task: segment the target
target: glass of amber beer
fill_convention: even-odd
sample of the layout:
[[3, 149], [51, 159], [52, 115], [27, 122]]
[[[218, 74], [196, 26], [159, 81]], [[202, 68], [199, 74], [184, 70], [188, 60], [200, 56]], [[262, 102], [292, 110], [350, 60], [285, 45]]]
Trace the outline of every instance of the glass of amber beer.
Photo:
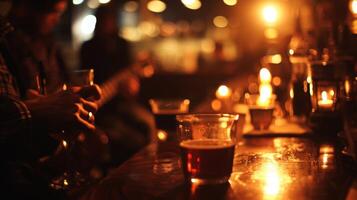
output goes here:
[[182, 167], [185, 177], [188, 182], [200, 184], [218, 184], [227, 182], [231, 175], [233, 162], [234, 152], [236, 141], [236, 134], [231, 130], [234, 122], [238, 117], [238, 115], [224, 114], [183, 114], [176, 116], [178, 124], [177, 128], [179, 144], [181, 151]]

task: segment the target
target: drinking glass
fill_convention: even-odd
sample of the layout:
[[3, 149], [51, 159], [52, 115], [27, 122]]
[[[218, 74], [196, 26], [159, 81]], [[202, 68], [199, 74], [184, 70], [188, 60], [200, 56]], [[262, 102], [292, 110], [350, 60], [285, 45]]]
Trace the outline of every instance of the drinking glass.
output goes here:
[[187, 99], [150, 99], [149, 101], [151, 108], [152, 111], [155, 117], [155, 123], [157, 131], [158, 138], [161, 140], [175, 140], [174, 134], [176, 131], [176, 116], [177, 114], [181, 114], [188, 113], [190, 101]]
[[295, 58], [291, 56], [290, 60], [292, 65], [292, 73], [290, 83], [290, 89], [289, 93], [292, 105], [292, 116], [296, 119], [302, 122], [306, 122], [307, 119], [310, 114], [312, 105], [311, 104], [310, 95], [311, 83], [311, 79], [309, 66], [308, 59], [304, 57]]
[[236, 141], [236, 136], [235, 132], [231, 131], [234, 121], [237, 120], [238, 115], [224, 114], [185, 114], [181, 115], [177, 115], [176, 118], [178, 122], [178, 130], [177, 128], [180, 149], [181, 151], [182, 169], [186, 179], [189, 183], [200, 184], [217, 184], [226, 183], [229, 179], [231, 175]]
[[[64, 149], [65, 161], [65, 172], [60, 176], [52, 180], [50, 186], [55, 189], [68, 189], [76, 187], [82, 185], [86, 182], [86, 178], [78, 170], [76, 166], [74, 166], [75, 161], [72, 154], [73, 150], [74, 143], [75, 138], [70, 139], [63, 139], [61, 142], [62, 148]], [[79, 70], [73, 71], [70, 75], [70, 80], [64, 84], [62, 90], [66, 90], [71, 87], [80, 87], [89, 86], [94, 84], [94, 72], [93, 68], [88, 70]], [[62, 134], [68, 131], [76, 131], [74, 130], [62, 130]], [[89, 117], [94, 114], [89, 111]], [[78, 133], [81, 134], [83, 133]], [[73, 134], [76, 135], [78, 134]]]

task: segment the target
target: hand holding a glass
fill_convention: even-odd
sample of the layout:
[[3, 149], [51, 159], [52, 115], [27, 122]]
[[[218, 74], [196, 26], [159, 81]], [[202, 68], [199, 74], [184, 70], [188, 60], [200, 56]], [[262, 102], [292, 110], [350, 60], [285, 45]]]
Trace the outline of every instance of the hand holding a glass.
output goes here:
[[53, 132], [70, 129], [75, 129], [94, 130], [95, 128], [93, 124], [94, 118], [89, 116], [89, 112], [95, 113], [97, 109], [97, 105], [90, 99], [96, 99], [100, 98], [100, 90], [98, 86], [94, 85], [80, 88], [75, 88], [58, 92], [44, 96], [31, 92], [33, 96], [37, 95], [38, 96], [25, 102], [31, 113], [34, 126], [49, 132]]

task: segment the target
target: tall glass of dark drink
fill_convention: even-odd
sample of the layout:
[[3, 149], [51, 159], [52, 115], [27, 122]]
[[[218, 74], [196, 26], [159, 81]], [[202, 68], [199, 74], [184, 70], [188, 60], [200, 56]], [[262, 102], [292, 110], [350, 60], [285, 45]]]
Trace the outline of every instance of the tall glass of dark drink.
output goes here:
[[307, 58], [303, 59], [305, 57], [302, 57], [298, 58], [290, 59], [292, 63], [292, 69], [290, 95], [292, 102], [292, 107], [293, 115], [298, 118], [301, 118], [303, 121], [306, 120], [309, 115], [311, 111], [310, 91], [311, 77], [309, 77], [309, 66], [307, 60]]
[[188, 114], [184, 115], [177, 115], [176, 118], [178, 122], [178, 138], [181, 151], [182, 167], [185, 177], [188, 182], [202, 184], [218, 184], [227, 182], [229, 180], [232, 170], [236, 139], [236, 135], [234, 131], [231, 131], [233, 123], [237, 119], [238, 115], [222, 114]]

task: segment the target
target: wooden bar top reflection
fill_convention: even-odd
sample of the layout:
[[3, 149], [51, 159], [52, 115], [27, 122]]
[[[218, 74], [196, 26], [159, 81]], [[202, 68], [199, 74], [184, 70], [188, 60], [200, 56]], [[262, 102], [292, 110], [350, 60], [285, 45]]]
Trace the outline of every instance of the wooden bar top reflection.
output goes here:
[[88, 192], [82, 199], [183, 199], [225, 199], [229, 200], [240, 199], [345, 199], [351, 187], [356, 171], [353, 160], [342, 154], [338, 143], [322, 143], [310, 138], [287, 137], [273, 138], [261, 137], [257, 138], [248, 138], [244, 140], [244, 144], [236, 146], [232, 175], [228, 183], [220, 185], [213, 185], [201, 186], [185, 183], [181, 167], [180, 154], [178, 145], [174, 143], [162, 143], [149, 145], [121, 166], [114, 170], [103, 180]]

